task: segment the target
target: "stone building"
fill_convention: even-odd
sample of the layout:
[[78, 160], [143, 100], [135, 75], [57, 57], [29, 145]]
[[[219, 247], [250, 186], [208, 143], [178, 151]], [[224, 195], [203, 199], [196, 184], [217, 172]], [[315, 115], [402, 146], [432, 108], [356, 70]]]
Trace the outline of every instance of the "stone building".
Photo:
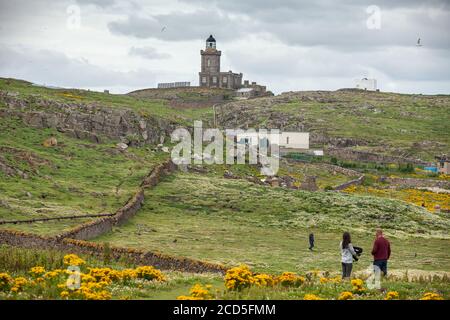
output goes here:
[[443, 154], [445, 155], [434, 157], [438, 160], [437, 165], [437, 169], [439, 173], [443, 174], [450, 175], [450, 159], [447, 155]]
[[227, 72], [220, 72], [220, 65], [221, 51], [216, 49], [216, 41], [211, 34], [206, 41], [206, 49], [200, 51], [201, 55], [201, 70], [199, 73], [199, 86], [202, 87], [218, 88], [235, 89], [239, 89], [242, 85], [242, 73], [233, 73], [231, 70]]

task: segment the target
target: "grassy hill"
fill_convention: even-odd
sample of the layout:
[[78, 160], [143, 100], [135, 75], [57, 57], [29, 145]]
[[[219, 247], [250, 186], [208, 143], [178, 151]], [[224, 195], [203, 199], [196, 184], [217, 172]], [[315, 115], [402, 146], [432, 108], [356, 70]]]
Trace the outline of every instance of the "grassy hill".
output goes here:
[[[433, 213], [408, 201], [401, 190], [388, 190], [386, 185], [374, 183], [374, 177], [368, 177], [367, 184], [352, 193], [323, 192], [325, 188], [340, 184], [354, 178], [322, 167], [320, 162], [300, 162], [282, 160], [279, 175], [302, 181], [307, 174], [316, 176], [320, 192], [311, 192], [264, 186], [246, 181], [247, 177], [260, 178], [257, 166], [244, 165], [236, 166], [217, 165], [198, 172], [177, 172], [146, 193], [145, 205], [128, 223], [94, 240], [127, 247], [137, 247], [165, 253], [223, 263], [231, 267], [245, 262], [257, 271], [278, 272], [318, 269], [339, 272], [340, 262], [338, 245], [343, 231], [351, 231], [354, 243], [366, 250], [354, 269], [361, 271], [369, 267], [374, 228], [383, 227], [394, 247], [390, 268], [405, 270], [413, 269], [450, 271], [449, 238], [450, 217], [444, 213]], [[124, 151], [118, 149], [115, 140], [101, 139], [102, 143], [73, 138], [52, 128], [40, 129], [28, 127], [19, 119], [0, 115], [0, 220], [28, 219], [115, 212], [136, 190], [142, 179], [152, 168], [170, 156], [151, 145], [131, 146]], [[450, 98], [446, 96], [425, 96], [347, 91], [287, 93], [279, 96], [223, 104], [218, 115], [219, 122], [227, 127], [246, 126], [280, 127], [286, 130], [310, 130], [319, 145], [327, 145], [332, 138], [346, 138], [350, 148], [392, 154], [404, 154], [431, 160], [434, 154], [449, 151]], [[207, 92], [176, 91], [174, 99], [173, 92], [152, 91], [153, 96], [118, 95], [71, 89], [51, 89], [12, 79], [0, 79], [0, 91], [31, 102], [35, 97], [59, 101], [69, 107], [94, 104], [113, 109], [117, 108], [172, 121], [180, 125], [191, 125], [196, 119], [211, 120], [214, 101]], [[166, 287], [147, 285], [144, 290], [126, 289], [132, 296], [145, 298], [166, 297], [186, 293], [194, 281], [220, 283], [223, 279], [217, 276], [180, 275], [175, 273]], [[40, 234], [58, 234], [90, 219], [81, 219], [29, 224], [0, 225], [0, 228], [17, 229]], [[398, 168], [387, 171], [355, 164], [357, 169], [373, 175], [397, 173]], [[307, 236], [312, 230], [316, 236], [316, 251], [308, 251]], [[45, 147], [42, 143], [51, 136], [57, 139], [57, 146]], [[300, 291], [290, 296], [283, 292], [272, 297], [287, 298], [298, 297], [305, 292]], [[225, 171], [231, 171], [237, 179], [224, 179]], [[387, 190], [379, 194], [372, 190], [383, 187]], [[31, 105], [30, 108], [45, 109], [43, 105]], [[203, 100], [202, 104], [189, 104], [198, 99]], [[7, 104], [0, 102], [0, 114]], [[364, 194], [370, 186], [373, 196]], [[174, 100], [186, 104], [174, 104]]]
[[[0, 220], [21, 220], [35, 218], [64, 217], [62, 216], [107, 213], [114, 213], [136, 191], [142, 179], [153, 166], [167, 158], [167, 154], [154, 152], [147, 148], [130, 148], [123, 152], [119, 151], [113, 142], [98, 144], [69, 137], [53, 129], [37, 129], [25, 127], [18, 119], [0, 118], [0, 131], [7, 134], [0, 134], [0, 163], [14, 170], [14, 174], [8, 175], [0, 169]], [[86, 220], [64, 220], [52, 222], [14, 225], [14, 228], [44, 234], [56, 234]], [[53, 147], [44, 147], [43, 142], [50, 137], [56, 137], [58, 145]], [[11, 228], [11, 225], [0, 225], [0, 228]], [[17, 174], [22, 171], [24, 175]]]
[[[310, 192], [260, 186], [244, 181], [187, 173], [179, 173], [168, 178], [153, 190], [140, 213], [123, 226], [97, 239], [121, 246], [138, 247], [222, 263], [232, 266], [244, 263], [253, 266], [258, 270], [271, 271], [293, 270], [302, 271], [316, 268], [329, 270], [339, 268], [340, 263], [338, 245], [344, 231], [351, 231], [354, 243], [363, 247], [366, 252], [356, 269], [366, 268], [369, 264], [371, 245], [375, 228], [382, 227], [391, 238], [394, 252], [391, 266], [402, 269], [413, 268], [421, 269], [448, 270], [450, 259], [445, 249], [450, 243], [447, 231], [450, 225], [450, 218], [429, 213], [425, 209], [397, 201], [372, 197], [348, 195], [331, 192]], [[308, 235], [312, 230], [316, 236], [317, 252], [308, 252]]]
[[371, 92], [352, 90], [339, 90], [337, 91], [306, 91], [285, 93], [272, 98], [265, 98], [240, 102], [235, 102], [222, 106], [219, 112], [219, 123], [225, 127], [281, 128], [287, 131], [292, 130], [301, 130], [311, 132], [313, 145], [320, 146], [330, 138], [346, 138], [350, 147], [360, 150], [422, 158], [426, 160], [434, 160], [433, 156], [450, 151], [450, 95], [429, 96], [391, 93]]

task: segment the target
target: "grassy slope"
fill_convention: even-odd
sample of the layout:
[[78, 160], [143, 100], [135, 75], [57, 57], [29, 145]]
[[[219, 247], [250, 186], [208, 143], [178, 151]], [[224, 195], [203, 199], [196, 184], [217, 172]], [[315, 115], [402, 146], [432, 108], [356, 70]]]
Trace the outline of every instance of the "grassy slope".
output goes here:
[[33, 85], [28, 82], [19, 80], [0, 78], [0, 90], [18, 93], [22, 96], [36, 95], [42, 98], [69, 103], [93, 103], [114, 108], [128, 108], [136, 111], [143, 116], [155, 116], [181, 123], [192, 125], [192, 120], [210, 120], [212, 116], [212, 110], [210, 107], [177, 109], [170, 107], [167, 100], [163, 99], [142, 99], [127, 95], [119, 94], [109, 94], [85, 90], [71, 89], [52, 89]]
[[[273, 288], [262, 288], [254, 287], [237, 292], [227, 291], [224, 286], [224, 278], [217, 274], [195, 274], [167, 271], [163, 271], [167, 281], [163, 282], [133, 281], [126, 283], [115, 283], [109, 286], [108, 290], [112, 293], [112, 299], [175, 299], [181, 295], [188, 295], [191, 287], [195, 284], [212, 285], [210, 292], [217, 299], [259, 299], [263, 300], [272, 299], [303, 299], [305, 294], [314, 294], [326, 299], [337, 299], [341, 291], [351, 291], [351, 286], [349, 282], [345, 281], [339, 284], [320, 284], [318, 277], [313, 278], [313, 282], [298, 288], [283, 288], [278, 286]], [[0, 249], [0, 273], [5, 272], [14, 277], [23, 277], [30, 279], [29, 270], [35, 266], [43, 266], [47, 271], [65, 267], [62, 262], [65, 253], [49, 250], [43, 250], [16, 248], [2, 245]], [[450, 288], [448, 284], [448, 279], [441, 280], [433, 279], [428, 279], [417, 282], [408, 282], [404, 279], [383, 279], [382, 287], [389, 291], [397, 291], [402, 299], [420, 299], [426, 291], [438, 293], [446, 299], [450, 299]], [[50, 284], [45, 289], [29, 288], [18, 294], [13, 294], [0, 291], [0, 299], [60, 299], [59, 292], [64, 289], [54, 290], [50, 288], [56, 284], [50, 282], [46, 282]], [[86, 267], [108, 267], [118, 270], [129, 268], [135, 268], [136, 266], [124, 261], [108, 261], [99, 257], [95, 258], [87, 256], [81, 256], [87, 263]], [[385, 298], [385, 293], [378, 290], [372, 290], [354, 298], [361, 299], [381, 299]]]
[[[24, 179], [18, 176], [7, 177], [0, 171], [0, 219], [5, 220], [60, 216], [78, 214], [114, 213], [137, 189], [141, 180], [155, 164], [161, 162], [168, 155], [153, 152], [146, 148], [139, 149], [129, 148], [125, 153], [117, 152], [114, 142], [103, 144], [95, 144], [85, 141], [71, 138], [51, 129], [41, 130], [25, 127], [19, 120], [0, 118], [0, 132], [6, 133], [0, 136], [0, 147], [4, 147], [2, 155], [12, 167], [19, 168], [27, 173], [30, 178]], [[12, 228], [41, 233], [57, 233], [84, 221], [82, 220], [62, 220], [57, 222], [14, 225], [1, 225], [2, 228]], [[58, 143], [57, 147], [45, 148], [41, 143], [50, 136], [56, 136]], [[30, 164], [28, 160], [30, 156], [34, 159]]]
[[[287, 120], [283, 127], [290, 127], [289, 115], [302, 116], [309, 132], [318, 132], [330, 136], [343, 137], [366, 140], [369, 144], [358, 149], [372, 150], [380, 152], [389, 152], [397, 156], [400, 151], [415, 157], [431, 160], [437, 154], [449, 151], [450, 139], [448, 133], [450, 129], [450, 96], [427, 96], [387, 93], [380, 93], [349, 91], [335, 91], [333, 92], [301, 92], [295, 93], [289, 98], [290, 102], [283, 102], [283, 97], [279, 103], [276, 98], [270, 98], [269, 106], [260, 107], [263, 103], [258, 100], [245, 102], [247, 109], [251, 110], [251, 116], [259, 115], [259, 124], [263, 124], [269, 112], [285, 113]], [[312, 100], [300, 98], [303, 96], [318, 98]], [[421, 147], [413, 144], [425, 142]], [[244, 117], [241, 121], [248, 121]]]
[[[223, 179], [192, 174], [180, 173], [157, 186], [148, 197], [143, 209], [125, 225], [97, 239], [119, 245], [138, 247], [234, 265], [245, 262], [259, 270], [279, 271], [288, 270], [308, 270], [316, 268], [323, 270], [337, 270], [341, 267], [338, 246], [343, 229], [352, 231], [354, 243], [363, 247], [366, 251], [356, 269], [364, 269], [370, 264], [370, 250], [374, 228], [382, 226], [391, 237], [394, 252], [390, 267], [404, 269], [449, 270], [450, 260], [446, 249], [450, 243], [449, 239], [439, 239], [446, 234], [450, 223], [449, 218], [439, 218], [419, 208], [400, 202], [377, 198], [328, 193], [312, 193], [257, 186], [244, 181]], [[307, 236], [310, 231], [315, 231], [317, 251], [310, 253], [307, 248]], [[426, 230], [428, 239], [412, 237], [417, 230]]]

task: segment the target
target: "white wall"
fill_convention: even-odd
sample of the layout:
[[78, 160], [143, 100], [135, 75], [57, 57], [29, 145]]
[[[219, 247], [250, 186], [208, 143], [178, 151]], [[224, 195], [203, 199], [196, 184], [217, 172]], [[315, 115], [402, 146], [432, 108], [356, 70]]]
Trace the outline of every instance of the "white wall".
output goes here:
[[362, 78], [364, 79], [360, 79], [356, 80], [356, 88], [365, 90], [376, 91], [377, 89], [377, 81], [376, 79], [372, 79]]
[[[279, 142], [279, 146], [285, 148], [309, 149], [309, 133], [301, 132], [283, 132], [278, 135]], [[238, 144], [241, 139], [247, 139], [249, 144], [257, 147], [259, 139], [257, 132], [251, 132], [253, 133], [238, 134], [237, 137]], [[266, 136], [273, 144], [276, 140], [275, 134], [267, 134]]]

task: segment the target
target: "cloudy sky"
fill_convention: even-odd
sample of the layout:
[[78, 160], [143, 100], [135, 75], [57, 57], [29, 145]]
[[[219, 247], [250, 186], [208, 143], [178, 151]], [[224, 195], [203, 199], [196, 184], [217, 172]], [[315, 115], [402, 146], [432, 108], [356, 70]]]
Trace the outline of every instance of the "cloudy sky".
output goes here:
[[[197, 86], [200, 63], [199, 50], [205, 46], [205, 40], [211, 33], [216, 37], [218, 49], [222, 51], [222, 70], [244, 73], [244, 79], [264, 84], [275, 93], [294, 90], [333, 90], [345, 87], [353, 87], [356, 78], [367, 77], [377, 78], [381, 91], [413, 93], [450, 93], [450, 0], [424, 0], [344, 0], [340, 1], [326, 0], [305, 1], [297, 0], [144, 0], [123, 1], [119, 0], [14, 0], [0, 0], [0, 77], [14, 77], [52, 86], [86, 88], [121, 93], [136, 89], [156, 86], [157, 82], [188, 81]], [[416, 45], [419, 37], [422, 45]]]

